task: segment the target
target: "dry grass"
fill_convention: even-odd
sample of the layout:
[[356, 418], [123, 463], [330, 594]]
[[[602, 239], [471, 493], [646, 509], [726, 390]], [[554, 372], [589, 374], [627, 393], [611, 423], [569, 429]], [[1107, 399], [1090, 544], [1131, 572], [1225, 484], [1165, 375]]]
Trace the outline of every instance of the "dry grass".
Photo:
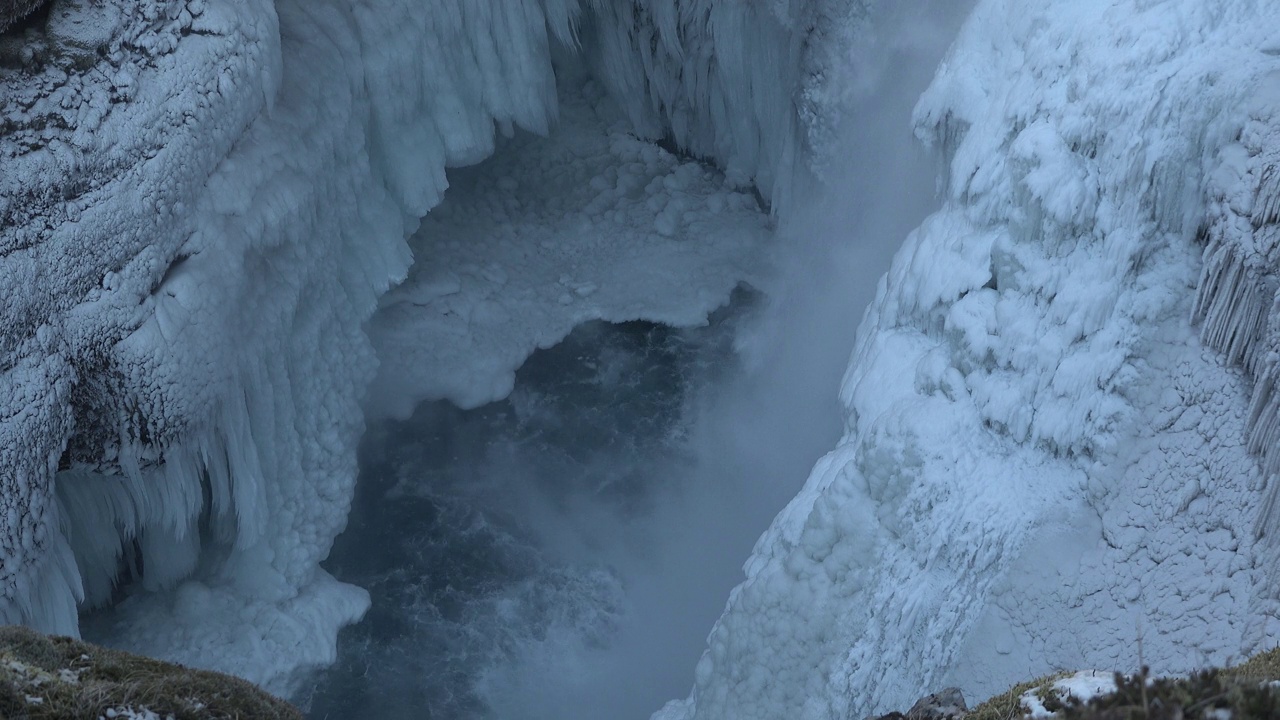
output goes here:
[[1002, 694], [991, 698], [978, 705], [965, 715], [965, 720], [1009, 720], [1023, 717], [1024, 711], [1020, 700], [1027, 692], [1034, 691], [1043, 696], [1050, 692], [1053, 682], [1069, 676], [1071, 673], [1062, 672], [1019, 684]]
[[1195, 673], [1188, 677], [1148, 680], [1145, 673], [1130, 677], [1116, 676], [1118, 691], [1086, 702], [1054, 698], [1052, 683], [1071, 674], [1061, 673], [1023, 683], [979, 705], [965, 716], [965, 720], [1009, 720], [1026, 716], [1019, 699], [1032, 690], [1065, 720], [1188, 720], [1214, 717], [1217, 712], [1229, 710], [1237, 720], [1258, 720], [1266, 718], [1280, 718], [1280, 693], [1270, 685], [1280, 680], [1280, 648], [1256, 655], [1238, 666]]
[[1268, 683], [1231, 677], [1219, 669], [1196, 672], [1185, 678], [1160, 678], [1149, 680], [1145, 672], [1131, 677], [1116, 676], [1117, 692], [1092, 699], [1085, 703], [1069, 699], [1060, 715], [1065, 720], [1213, 720], [1224, 717], [1240, 720], [1269, 720], [1280, 716], [1280, 697]]
[[1221, 672], [1226, 677], [1243, 681], [1269, 682], [1280, 681], [1280, 647], [1256, 655], [1240, 665], [1225, 669]]
[[298, 709], [241, 679], [206, 671], [195, 670], [92, 645], [66, 637], [49, 637], [22, 627], [0, 627], [0, 718], [44, 720], [75, 718], [97, 719], [110, 708], [145, 708], [161, 716], [171, 716], [178, 720], [303, 720]]

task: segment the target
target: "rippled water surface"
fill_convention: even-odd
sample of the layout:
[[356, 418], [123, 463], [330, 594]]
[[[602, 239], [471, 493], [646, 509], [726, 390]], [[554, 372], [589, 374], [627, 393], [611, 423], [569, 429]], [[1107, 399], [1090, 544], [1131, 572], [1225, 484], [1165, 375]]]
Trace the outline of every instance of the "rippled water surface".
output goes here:
[[[648, 323], [587, 323], [556, 347], [537, 352], [518, 373], [515, 391], [506, 400], [466, 412], [444, 402], [422, 404], [409, 421], [384, 423], [370, 429], [361, 449], [361, 474], [348, 528], [337, 540], [326, 566], [338, 579], [368, 588], [374, 604], [364, 621], [341, 634], [339, 663], [316, 678], [308, 701], [312, 718], [484, 718], [517, 715], [528, 683], [559, 663], [569, 672], [613, 643], [635, 602], [628, 597], [627, 554], [644, 554], [645, 523], [660, 498], [678, 494], [695, 460], [688, 447], [688, 431], [704, 391], [733, 366], [732, 336], [748, 302], [742, 293], [731, 309], [720, 312], [708, 327], [682, 331]], [[527, 718], [544, 712], [529, 705]]]

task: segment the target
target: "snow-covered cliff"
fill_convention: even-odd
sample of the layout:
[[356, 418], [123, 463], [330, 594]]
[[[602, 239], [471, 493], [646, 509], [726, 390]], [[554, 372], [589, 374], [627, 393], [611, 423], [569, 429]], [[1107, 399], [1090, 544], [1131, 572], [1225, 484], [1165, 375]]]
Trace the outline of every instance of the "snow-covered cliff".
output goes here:
[[1029, 674], [1073, 667], [1136, 668], [1141, 659], [1163, 673], [1228, 660], [1275, 639], [1274, 526], [1273, 503], [1275, 462], [1275, 136], [1280, 7], [1263, 1], [1072, 2], [983, 0], [973, 13], [916, 109], [916, 133], [944, 157], [944, 205], [905, 241], [865, 318], [841, 395], [848, 409], [845, 441], [817, 465], [806, 486], [759, 542], [698, 667], [694, 692], [656, 718], [847, 718], [905, 706], [920, 693], [952, 684], [979, 698]]
[[[363, 590], [336, 582], [317, 566], [344, 523], [355, 473], [355, 445], [363, 427], [362, 399], [379, 363], [363, 325], [414, 261], [407, 241], [447, 188], [446, 167], [474, 164], [493, 154], [499, 135], [547, 134], [558, 114], [555, 62], [583, 62], [618, 100], [638, 135], [665, 137], [730, 169], [729, 183], [754, 183], [780, 204], [797, 159], [822, 131], [822, 113], [806, 104], [805, 91], [820, 92], [822, 79], [806, 73], [814, 31], [856, 11], [839, 3], [638, 2], [632, 6], [559, 0], [505, 2], [381, 0], [58, 0], [0, 38], [0, 409], [0, 619], [75, 634], [78, 610], [115, 604], [101, 631], [145, 652], [238, 673], [281, 690], [298, 668], [331, 660], [337, 628], [359, 617], [369, 602]], [[589, 283], [551, 290], [553, 301], [569, 290], [564, 311], [543, 324], [558, 329], [479, 348], [502, 359], [473, 396], [488, 398], [528, 352], [592, 315], [671, 318], [669, 309], [583, 307]], [[697, 179], [677, 161], [648, 159], [641, 171], [657, 191], [678, 195]], [[707, 223], [667, 197], [662, 236], [678, 245]], [[419, 257], [409, 295], [436, 293], [434, 257]], [[697, 298], [693, 307], [714, 308], [736, 281], [728, 264], [716, 291]], [[472, 304], [472, 324], [496, 304], [525, 302], [515, 294]]]

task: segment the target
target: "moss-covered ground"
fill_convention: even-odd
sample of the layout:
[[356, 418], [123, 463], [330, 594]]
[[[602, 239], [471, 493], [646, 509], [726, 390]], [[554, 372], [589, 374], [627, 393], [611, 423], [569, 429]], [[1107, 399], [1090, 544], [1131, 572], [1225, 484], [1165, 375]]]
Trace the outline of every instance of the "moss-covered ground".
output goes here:
[[141, 657], [63, 637], [49, 637], [22, 627], [0, 627], [0, 720], [56, 720], [109, 718], [123, 709], [148, 710], [162, 718], [171, 717], [177, 720], [303, 720], [299, 710], [241, 679]]

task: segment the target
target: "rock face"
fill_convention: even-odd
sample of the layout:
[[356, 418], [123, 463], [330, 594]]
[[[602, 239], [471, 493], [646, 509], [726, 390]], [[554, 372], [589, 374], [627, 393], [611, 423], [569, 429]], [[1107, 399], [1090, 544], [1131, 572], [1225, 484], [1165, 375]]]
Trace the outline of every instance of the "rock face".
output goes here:
[[0, 0], [0, 32], [4, 31], [43, 4], [46, 0]]
[[962, 693], [959, 688], [951, 687], [925, 697], [916, 702], [906, 715], [907, 720], [954, 720], [963, 716], [967, 713], [968, 709]]
[[243, 680], [218, 673], [192, 669], [86, 643], [65, 637], [47, 636], [20, 626], [0, 627], [0, 717], [41, 719], [118, 717], [191, 719], [258, 718], [265, 720], [302, 720], [299, 710]]
[[968, 708], [962, 693], [959, 688], [950, 687], [929, 695], [917, 701], [906, 714], [895, 712], [880, 716], [874, 720], [961, 720], [968, 712]]

